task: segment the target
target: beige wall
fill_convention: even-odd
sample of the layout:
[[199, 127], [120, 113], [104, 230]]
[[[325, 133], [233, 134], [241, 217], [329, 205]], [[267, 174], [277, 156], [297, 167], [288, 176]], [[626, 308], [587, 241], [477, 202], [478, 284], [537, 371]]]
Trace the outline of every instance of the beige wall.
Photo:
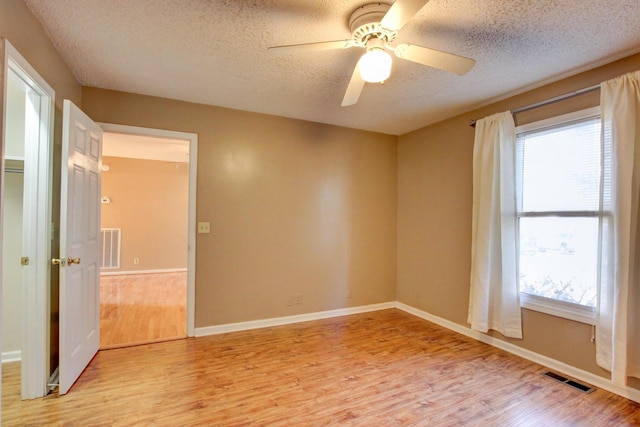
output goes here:
[[[83, 88], [83, 110], [96, 121], [198, 133], [197, 221], [211, 221], [211, 233], [197, 235], [196, 284], [196, 327], [276, 317], [391, 301], [395, 300], [396, 206], [396, 137], [295, 120], [93, 88]], [[290, 297], [301, 294], [301, 304], [288, 305]]]
[[[105, 156], [102, 163], [110, 165], [110, 170], [102, 174], [102, 196], [110, 197], [111, 203], [101, 205], [101, 227], [106, 228], [121, 228], [121, 271], [174, 269], [187, 267], [187, 249], [189, 171], [187, 163], [177, 163]], [[134, 258], [139, 258], [139, 264], [134, 264]]]
[[[472, 192], [472, 157], [474, 130], [468, 124], [470, 119], [477, 119], [600, 83], [602, 81], [640, 68], [640, 54], [614, 63], [421, 129], [399, 137], [398, 154], [398, 270], [397, 295], [398, 301], [466, 326], [469, 292]], [[596, 365], [594, 344], [590, 342], [591, 326], [524, 309], [523, 314], [523, 340], [508, 340], [515, 344], [591, 372], [602, 375], [609, 375]], [[593, 93], [517, 116], [520, 124], [598, 104], [598, 93]]]

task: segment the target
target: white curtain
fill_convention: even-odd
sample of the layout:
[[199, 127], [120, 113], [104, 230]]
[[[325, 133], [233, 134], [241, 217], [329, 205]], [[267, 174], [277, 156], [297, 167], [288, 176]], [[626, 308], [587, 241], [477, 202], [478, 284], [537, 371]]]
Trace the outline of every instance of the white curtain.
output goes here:
[[602, 83], [601, 90], [602, 123], [605, 150], [611, 150], [612, 158], [611, 165], [604, 165], [605, 181], [611, 180], [611, 194], [604, 194], [603, 256], [597, 320], [596, 359], [598, 364], [611, 372], [614, 383], [624, 386], [629, 376], [640, 377], [640, 219], [639, 210], [640, 188], [640, 70]]
[[472, 329], [483, 332], [493, 329], [508, 337], [522, 338], [521, 316], [516, 263], [516, 211], [515, 172], [515, 128], [511, 112], [504, 112], [476, 121], [473, 161], [473, 198], [471, 283], [468, 319]]

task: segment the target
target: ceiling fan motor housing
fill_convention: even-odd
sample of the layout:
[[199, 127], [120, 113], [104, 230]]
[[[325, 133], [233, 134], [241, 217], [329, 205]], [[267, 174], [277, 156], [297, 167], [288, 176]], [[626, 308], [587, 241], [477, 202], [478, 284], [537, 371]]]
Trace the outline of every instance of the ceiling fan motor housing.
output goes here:
[[391, 5], [383, 3], [375, 3], [365, 5], [355, 10], [352, 14], [349, 20], [349, 27], [352, 34], [352, 38], [357, 46], [365, 47], [370, 39], [375, 38], [385, 42], [391, 42], [397, 36], [397, 31], [388, 30], [383, 28], [380, 23], [382, 19], [391, 7]]

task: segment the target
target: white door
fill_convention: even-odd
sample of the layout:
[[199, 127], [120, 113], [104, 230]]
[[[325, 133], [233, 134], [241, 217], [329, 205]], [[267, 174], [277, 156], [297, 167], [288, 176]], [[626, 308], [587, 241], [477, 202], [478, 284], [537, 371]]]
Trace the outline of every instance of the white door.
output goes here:
[[99, 283], [100, 199], [101, 179], [100, 168], [102, 152], [102, 129], [72, 103], [64, 99], [63, 112], [62, 168], [61, 190], [60, 247], [60, 328], [59, 394], [66, 394], [99, 349]]

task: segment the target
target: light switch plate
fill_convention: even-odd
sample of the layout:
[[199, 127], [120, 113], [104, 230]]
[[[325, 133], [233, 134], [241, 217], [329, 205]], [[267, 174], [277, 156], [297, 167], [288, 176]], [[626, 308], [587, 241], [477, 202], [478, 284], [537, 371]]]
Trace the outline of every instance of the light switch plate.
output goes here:
[[200, 234], [206, 233], [210, 233], [210, 222], [198, 222], [198, 227], [197, 232]]

